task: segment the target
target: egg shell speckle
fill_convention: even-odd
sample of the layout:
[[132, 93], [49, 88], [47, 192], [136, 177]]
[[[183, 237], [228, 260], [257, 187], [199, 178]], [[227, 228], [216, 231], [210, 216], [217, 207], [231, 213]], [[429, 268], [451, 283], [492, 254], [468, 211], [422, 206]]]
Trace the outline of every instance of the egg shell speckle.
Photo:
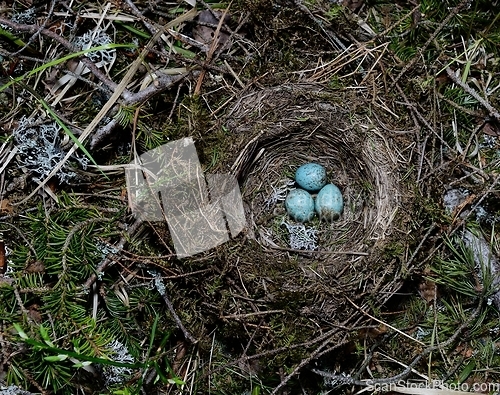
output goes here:
[[285, 206], [288, 214], [294, 219], [299, 222], [306, 222], [312, 220], [315, 214], [314, 209], [314, 201], [311, 195], [307, 191], [300, 189], [292, 189], [288, 194], [285, 200]]
[[315, 209], [319, 216], [320, 220], [330, 222], [339, 218], [343, 210], [343, 199], [342, 194], [340, 190], [336, 185], [332, 184], [328, 184], [321, 189], [316, 198], [315, 205]]
[[295, 176], [295, 180], [299, 186], [309, 192], [316, 192], [320, 190], [325, 185], [327, 181], [326, 174], [326, 169], [322, 166], [316, 163], [308, 163], [299, 167], [296, 171]]

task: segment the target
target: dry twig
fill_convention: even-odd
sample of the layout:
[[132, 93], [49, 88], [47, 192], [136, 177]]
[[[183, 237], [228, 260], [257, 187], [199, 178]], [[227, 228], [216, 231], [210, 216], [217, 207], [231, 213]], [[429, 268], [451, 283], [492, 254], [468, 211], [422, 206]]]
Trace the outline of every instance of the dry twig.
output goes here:
[[447, 75], [451, 78], [453, 82], [461, 87], [467, 93], [476, 99], [482, 106], [488, 110], [489, 114], [495, 118], [496, 120], [500, 121], [500, 114], [496, 108], [495, 108], [482, 97], [473, 89], [467, 84], [459, 79], [455, 73], [451, 68], [447, 67], [446, 69]]
[[412, 362], [408, 364], [404, 371], [394, 376], [386, 378], [380, 379], [358, 380], [348, 376], [326, 372], [316, 369], [312, 369], [313, 372], [321, 376], [338, 380], [344, 384], [348, 385], [367, 386], [386, 384], [393, 384], [405, 379], [411, 374], [414, 367], [426, 356], [433, 352], [452, 345], [458, 338], [471, 324], [480, 314], [482, 310], [482, 304], [480, 303], [471, 315], [455, 332], [449, 339], [435, 346], [430, 346], [423, 350], [418, 356], [414, 358]]

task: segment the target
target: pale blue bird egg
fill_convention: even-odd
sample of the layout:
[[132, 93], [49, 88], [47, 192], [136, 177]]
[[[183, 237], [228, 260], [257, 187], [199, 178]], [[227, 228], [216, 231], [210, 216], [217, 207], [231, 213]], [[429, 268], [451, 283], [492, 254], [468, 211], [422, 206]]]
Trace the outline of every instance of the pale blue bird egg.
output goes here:
[[307, 191], [312, 192], [316, 192], [320, 190], [325, 185], [327, 181], [326, 174], [326, 169], [322, 166], [316, 163], [308, 163], [299, 167], [296, 171], [295, 176], [295, 180], [299, 186]]
[[307, 191], [300, 189], [292, 189], [288, 194], [285, 200], [285, 207], [289, 215], [294, 219], [299, 222], [306, 222], [313, 219], [314, 215], [314, 201], [311, 195]]
[[315, 205], [315, 209], [321, 220], [325, 221], [330, 222], [339, 218], [343, 210], [344, 205], [343, 200], [342, 194], [340, 190], [336, 185], [332, 184], [327, 184], [320, 190], [316, 198]]

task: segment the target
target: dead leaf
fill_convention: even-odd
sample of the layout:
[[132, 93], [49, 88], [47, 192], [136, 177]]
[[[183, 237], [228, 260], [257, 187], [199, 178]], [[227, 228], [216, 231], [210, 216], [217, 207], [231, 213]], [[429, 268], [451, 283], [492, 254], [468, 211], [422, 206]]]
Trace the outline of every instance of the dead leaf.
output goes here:
[[482, 129], [483, 133], [484, 133], [491, 136], [500, 136], [500, 126], [498, 123], [494, 122], [485, 122], [485, 123]]
[[0, 202], [0, 213], [9, 215], [13, 213], [14, 212], [14, 208], [13, 207], [10, 203], [8, 199], [2, 199]]
[[[223, 14], [221, 11], [215, 11], [205, 10], [200, 12], [196, 21], [205, 24], [215, 25], [212, 27], [201, 25], [197, 25], [193, 30], [193, 36], [195, 40], [208, 46], [210, 46], [215, 38], [216, 28]], [[222, 47], [228, 40], [230, 36], [226, 33], [220, 30], [218, 40], [218, 48]], [[226, 15], [224, 21], [227, 25], [230, 21], [230, 16]]]
[[473, 203], [476, 198], [476, 194], [472, 194], [468, 196], [460, 203], [460, 204], [455, 207], [452, 213], [453, 221], [457, 220], [466, 207]]
[[436, 283], [428, 279], [424, 279], [419, 285], [418, 290], [421, 297], [429, 303], [433, 301], [437, 296], [437, 288]]
[[465, 357], [466, 358], [471, 358], [475, 353], [473, 349], [465, 345], [458, 345], [455, 350], [456, 352], [457, 353]]
[[25, 269], [25, 272], [28, 273], [41, 273], [45, 272], [45, 266], [43, 262], [41, 261], [36, 261], [29, 263]]
[[42, 316], [40, 312], [40, 306], [37, 304], [33, 304], [28, 307], [28, 314], [31, 319], [36, 323], [41, 323], [42, 321]]
[[174, 361], [172, 367], [173, 372], [174, 372], [178, 375], [183, 375], [181, 374], [185, 373], [180, 370], [183, 363], [184, 363], [184, 359], [187, 352], [187, 345], [186, 343], [182, 341], [178, 341], [177, 344], [176, 357], [175, 355]]

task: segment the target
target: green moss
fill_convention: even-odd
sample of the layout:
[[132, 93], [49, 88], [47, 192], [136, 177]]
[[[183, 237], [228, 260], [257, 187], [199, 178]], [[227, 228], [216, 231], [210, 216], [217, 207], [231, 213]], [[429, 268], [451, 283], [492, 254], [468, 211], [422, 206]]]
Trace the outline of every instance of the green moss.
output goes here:
[[406, 249], [405, 245], [403, 242], [399, 241], [394, 241], [394, 242], [387, 244], [384, 246], [383, 255], [386, 259], [389, 259], [397, 257], [402, 257]]

